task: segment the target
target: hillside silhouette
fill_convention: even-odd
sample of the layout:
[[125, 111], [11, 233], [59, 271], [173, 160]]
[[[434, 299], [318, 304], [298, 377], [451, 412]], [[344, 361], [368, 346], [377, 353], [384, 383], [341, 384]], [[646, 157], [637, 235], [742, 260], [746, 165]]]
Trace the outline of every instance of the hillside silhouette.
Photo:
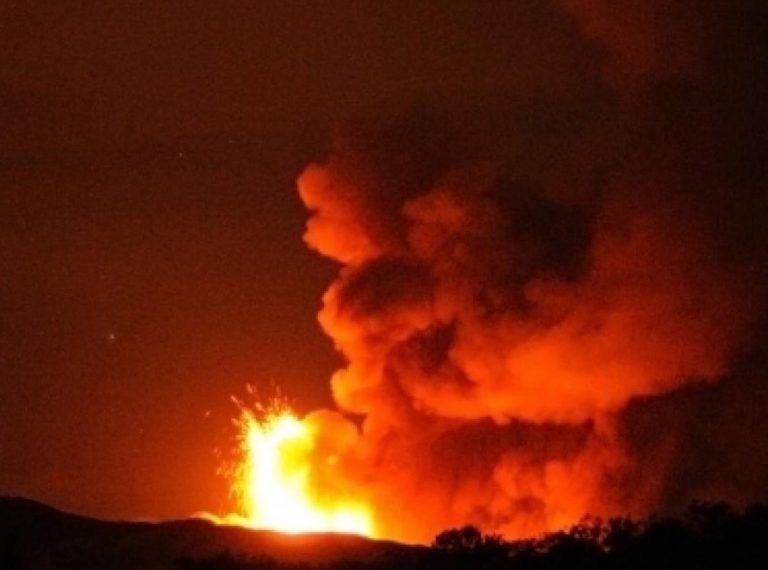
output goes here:
[[75, 570], [88, 569], [111, 570], [169, 570], [177, 567], [181, 558], [207, 559], [226, 551], [240, 557], [265, 557], [283, 564], [329, 564], [342, 560], [379, 560], [393, 552], [415, 548], [386, 541], [376, 541], [357, 536], [319, 533], [296, 535], [247, 529], [242, 527], [217, 525], [207, 520], [194, 519], [154, 523], [146, 522], [110, 522], [66, 513], [28, 499], [0, 497], [0, 570]]
[[396, 569], [569, 570], [761, 569], [768, 568], [768, 507], [756, 504], [738, 512], [725, 503], [696, 503], [680, 518], [655, 516], [646, 520], [586, 518], [572, 528], [525, 540], [504, 540], [501, 536], [484, 534], [471, 525], [438, 533], [430, 547], [412, 546], [345, 535], [323, 534], [291, 535], [216, 525], [199, 519], [156, 523], [107, 522], [65, 513], [27, 499], [0, 498], [0, 570], [140, 569], [145, 570], [388, 570]]

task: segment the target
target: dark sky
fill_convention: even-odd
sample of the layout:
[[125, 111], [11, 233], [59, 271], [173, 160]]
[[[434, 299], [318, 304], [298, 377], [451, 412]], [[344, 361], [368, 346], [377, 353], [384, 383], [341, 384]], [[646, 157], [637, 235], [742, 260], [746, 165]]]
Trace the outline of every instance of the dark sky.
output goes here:
[[[335, 265], [306, 248], [301, 236], [307, 215], [296, 194], [295, 179], [308, 163], [325, 157], [333, 129], [350, 124], [379, 124], [426, 109], [453, 116], [452, 134], [478, 140], [504, 130], [494, 144], [531, 162], [533, 173], [562, 151], [558, 143], [587, 124], [597, 126], [588, 146], [612, 160], [603, 138], [626, 141], [633, 127], [610, 121], [611, 101], [643, 90], [648, 75], [696, 77], [684, 34], [709, 33], [705, 23], [679, 26], [680, 13], [661, 14], [670, 20], [672, 43], [646, 51], [658, 38], [622, 36], [629, 28], [619, 27], [616, 53], [602, 45], [615, 31], [599, 17], [574, 17], [584, 3], [563, 0], [564, 7], [544, 0], [505, 2], [190, 1], [188, 2], [9, 2], [0, 7], [0, 494], [24, 495], [77, 511], [107, 517], [176, 517], [227, 506], [227, 484], [217, 475], [215, 449], [233, 446], [231, 394], [242, 395], [248, 382], [270, 394], [273, 381], [304, 411], [331, 403], [328, 379], [341, 360], [316, 322], [321, 296], [337, 271]], [[560, 163], [562, 176], [578, 184], [579, 150], [565, 144], [571, 154]], [[626, 9], [629, 18], [648, 24], [644, 10]], [[741, 85], [738, 97], [722, 98], [737, 108], [749, 88]], [[745, 161], [758, 162], [748, 144]], [[536, 130], [532, 144], [524, 136]]]

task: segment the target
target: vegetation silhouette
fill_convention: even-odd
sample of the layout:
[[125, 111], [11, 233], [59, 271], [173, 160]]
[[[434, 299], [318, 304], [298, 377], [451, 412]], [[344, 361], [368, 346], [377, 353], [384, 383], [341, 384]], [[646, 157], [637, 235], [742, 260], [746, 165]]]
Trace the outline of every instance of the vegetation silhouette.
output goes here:
[[768, 506], [754, 505], [739, 513], [725, 503], [696, 503], [680, 518], [655, 516], [641, 521], [621, 517], [605, 520], [587, 517], [569, 529], [529, 539], [508, 541], [497, 535], [489, 535], [470, 525], [444, 531], [437, 535], [430, 547], [386, 555], [373, 560], [349, 560], [322, 564], [284, 563], [269, 559], [242, 558], [226, 553], [210, 558], [196, 560], [185, 558], [177, 562], [177, 570], [409, 570], [423, 569], [460, 570], [467, 569], [490, 570], [665, 570], [768, 569]]

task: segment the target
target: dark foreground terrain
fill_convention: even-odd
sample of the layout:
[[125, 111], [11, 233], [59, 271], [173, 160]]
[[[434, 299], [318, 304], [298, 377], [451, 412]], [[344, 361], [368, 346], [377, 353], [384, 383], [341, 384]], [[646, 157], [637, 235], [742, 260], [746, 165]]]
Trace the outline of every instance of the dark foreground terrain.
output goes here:
[[295, 536], [216, 525], [198, 520], [146, 523], [106, 522], [61, 512], [27, 499], [0, 498], [0, 570], [76, 569], [209, 570], [279, 570], [502, 569], [533, 570], [588, 569], [662, 570], [667, 569], [768, 569], [768, 507], [757, 504], [738, 513], [725, 504], [695, 504], [680, 519], [655, 517], [643, 522], [620, 518], [604, 521], [588, 518], [571, 529], [528, 540], [506, 541], [495, 535], [484, 535], [472, 526], [441, 532], [429, 548], [342, 535], [318, 534]]
[[343, 560], [379, 560], [412, 547], [384, 541], [375, 541], [355, 536], [327, 534], [288, 535], [265, 531], [255, 531], [233, 526], [219, 526], [204, 520], [186, 520], [155, 523], [133, 522], [108, 522], [65, 513], [27, 499], [0, 497], [0, 570], [72, 570], [76, 569], [113, 570], [162, 570], [179, 568], [184, 558], [205, 559], [226, 552], [242, 557], [276, 560], [284, 564], [331, 564]]

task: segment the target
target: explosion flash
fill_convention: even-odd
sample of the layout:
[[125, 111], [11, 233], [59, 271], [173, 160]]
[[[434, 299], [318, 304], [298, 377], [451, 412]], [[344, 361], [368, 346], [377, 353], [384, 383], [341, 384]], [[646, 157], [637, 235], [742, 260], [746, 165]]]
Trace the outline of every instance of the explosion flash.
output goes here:
[[[241, 450], [244, 458], [236, 477], [236, 490], [241, 499], [247, 526], [290, 533], [315, 532], [333, 532], [375, 536], [372, 514], [364, 505], [330, 490], [317, 488], [312, 479], [317, 447], [317, 433], [311, 422], [299, 419], [284, 405], [276, 403], [261, 418], [252, 410], [243, 409], [239, 422], [242, 431]], [[333, 467], [337, 460], [333, 454], [324, 458], [326, 466]]]

